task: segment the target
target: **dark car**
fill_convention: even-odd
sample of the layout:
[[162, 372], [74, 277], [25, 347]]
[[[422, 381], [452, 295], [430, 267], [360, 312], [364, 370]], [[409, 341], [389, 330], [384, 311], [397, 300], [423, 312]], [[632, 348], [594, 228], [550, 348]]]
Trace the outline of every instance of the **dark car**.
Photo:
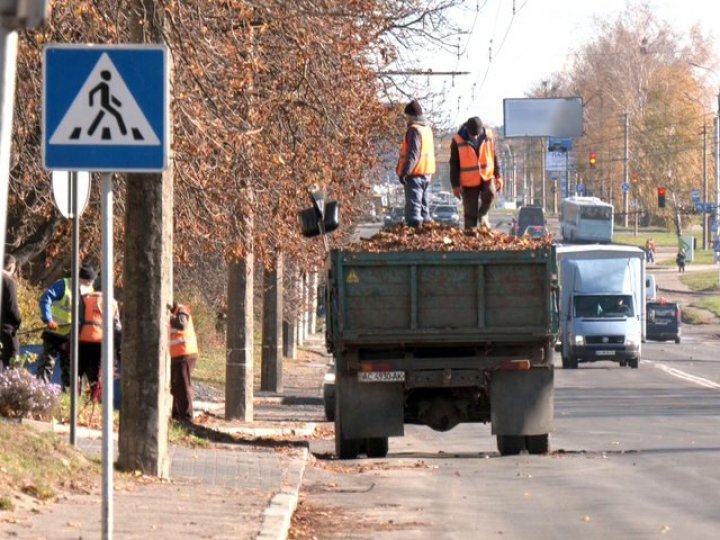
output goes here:
[[394, 207], [389, 209], [384, 218], [383, 225], [385, 227], [389, 227], [396, 224], [404, 224], [404, 207]]
[[545, 238], [549, 233], [546, 227], [539, 225], [532, 225], [525, 228], [523, 235], [528, 235], [531, 239], [537, 240]]
[[538, 206], [524, 206], [519, 209], [516, 220], [516, 235], [524, 233], [529, 226], [540, 226], [545, 227], [546, 223], [544, 211], [542, 207]]
[[459, 211], [457, 205], [438, 205], [431, 208], [431, 216], [433, 220], [439, 223], [455, 227], [459, 227]]
[[657, 302], [647, 302], [646, 339], [654, 341], [675, 341], [676, 344], [681, 342], [681, 307], [676, 303], [661, 301]]

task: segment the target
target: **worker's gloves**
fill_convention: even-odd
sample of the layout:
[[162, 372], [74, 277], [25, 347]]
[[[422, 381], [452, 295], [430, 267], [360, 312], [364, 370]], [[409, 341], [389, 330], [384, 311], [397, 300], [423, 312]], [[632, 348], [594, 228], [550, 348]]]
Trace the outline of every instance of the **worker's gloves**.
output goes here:
[[50, 330], [56, 330], [58, 327], [58, 323], [53, 320], [52, 320], [47, 323], [47, 328]]

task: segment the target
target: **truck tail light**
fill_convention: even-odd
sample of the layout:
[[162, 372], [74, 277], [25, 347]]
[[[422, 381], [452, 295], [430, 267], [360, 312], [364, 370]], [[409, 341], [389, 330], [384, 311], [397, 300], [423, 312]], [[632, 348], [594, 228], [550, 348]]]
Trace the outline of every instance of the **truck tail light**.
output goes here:
[[531, 364], [529, 360], [509, 360], [501, 363], [497, 368], [498, 370], [511, 371], [523, 371], [531, 369]]

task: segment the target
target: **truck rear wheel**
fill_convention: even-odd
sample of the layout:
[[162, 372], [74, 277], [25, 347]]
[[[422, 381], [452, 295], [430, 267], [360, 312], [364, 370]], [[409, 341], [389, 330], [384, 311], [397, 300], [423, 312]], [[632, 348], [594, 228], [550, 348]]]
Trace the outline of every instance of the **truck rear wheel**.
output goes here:
[[497, 443], [497, 447], [499, 452], [502, 456], [517, 455], [521, 453], [525, 448], [525, 436], [519, 435], [496, 435]]
[[629, 360], [629, 364], [630, 368], [635, 369], [637, 369], [639, 366], [639, 358], [636, 357]]
[[376, 438], [367, 438], [365, 442], [367, 456], [370, 458], [382, 458], [386, 457], [388, 452], [389, 446], [388, 441], [388, 437], [378, 437]]
[[530, 454], [547, 454], [549, 450], [549, 434], [538, 435], [526, 436], [525, 441], [527, 449]]

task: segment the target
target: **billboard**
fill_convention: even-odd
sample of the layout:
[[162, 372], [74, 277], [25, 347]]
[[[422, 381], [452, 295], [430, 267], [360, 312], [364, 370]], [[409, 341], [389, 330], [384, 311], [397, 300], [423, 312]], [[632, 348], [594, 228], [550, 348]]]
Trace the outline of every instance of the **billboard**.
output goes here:
[[520, 137], [545, 137], [574, 138], [579, 137], [583, 134], [582, 119], [583, 107], [582, 98], [578, 97], [550, 98], [508, 98], [503, 100], [504, 116], [504, 134], [505, 138]]

